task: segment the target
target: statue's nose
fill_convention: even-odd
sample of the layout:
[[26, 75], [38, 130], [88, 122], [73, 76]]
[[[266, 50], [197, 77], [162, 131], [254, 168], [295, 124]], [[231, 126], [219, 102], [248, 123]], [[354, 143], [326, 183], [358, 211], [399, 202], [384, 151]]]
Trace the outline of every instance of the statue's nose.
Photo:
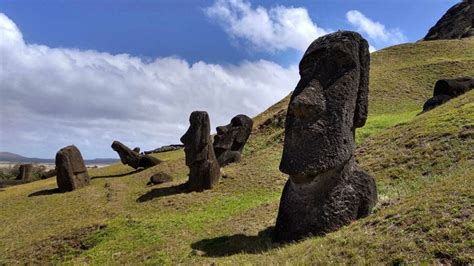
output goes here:
[[218, 134], [225, 134], [227, 131], [227, 127], [224, 126], [220, 126], [216, 128]]

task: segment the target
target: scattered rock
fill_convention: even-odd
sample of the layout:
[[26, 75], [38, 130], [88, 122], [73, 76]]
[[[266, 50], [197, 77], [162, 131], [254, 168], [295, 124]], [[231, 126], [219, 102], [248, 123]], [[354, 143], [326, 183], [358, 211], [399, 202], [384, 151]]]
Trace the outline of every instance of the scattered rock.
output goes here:
[[220, 168], [215, 155], [210, 136], [210, 124], [207, 112], [201, 111], [195, 111], [191, 113], [189, 120], [190, 122], [190, 126], [186, 133], [180, 139], [185, 147], [185, 161], [190, 170], [188, 184], [188, 189], [192, 191], [202, 191], [206, 189], [210, 189], [218, 183], [220, 178]]
[[150, 177], [150, 181], [146, 184], [149, 186], [160, 184], [168, 182], [170, 182], [174, 179], [169, 174], [162, 172], [160, 172]]
[[438, 106], [443, 104], [451, 99], [459, 96], [469, 91], [474, 88], [474, 79], [470, 77], [462, 77], [454, 79], [448, 79], [438, 80], [435, 85], [433, 91], [433, 97], [427, 100], [423, 106], [423, 112], [426, 112]]
[[238, 162], [241, 160], [242, 151], [251, 133], [253, 124], [253, 120], [249, 117], [245, 115], [241, 114], [232, 118], [231, 123], [225, 126], [220, 126], [216, 128], [217, 132], [214, 138], [213, 148], [219, 164], [221, 168], [222, 167], [229, 164], [229, 163]]
[[298, 240], [311, 235], [321, 235], [338, 229], [356, 219], [369, 215], [377, 200], [376, 186], [374, 179], [358, 167], [354, 159], [355, 139], [355, 128], [364, 126], [367, 118], [369, 69], [370, 59], [367, 41], [355, 32], [337, 32], [320, 38], [313, 42], [305, 53], [299, 67], [301, 78], [291, 97], [286, 118], [284, 148], [280, 168], [283, 173], [289, 174], [289, 178], [283, 190], [273, 240], [277, 242], [288, 242]]
[[143, 168], [147, 168], [155, 166], [161, 163], [160, 160], [149, 155], [140, 154], [134, 150], [132, 150], [125, 145], [118, 141], [114, 141], [111, 146], [113, 150], [117, 152], [119, 155], [121, 162], [134, 168], [134, 169]]
[[474, 36], [474, 0], [463, 0], [463, 1], [455, 5], [449, 9], [435, 25], [430, 29], [428, 33], [424, 38], [425, 41], [447, 39], [457, 39], [470, 37]]
[[79, 188], [89, 185], [90, 179], [82, 156], [79, 150], [73, 145], [61, 149], [57, 152], [55, 160], [57, 176], [57, 181], [58, 187], [60, 191], [72, 191]]

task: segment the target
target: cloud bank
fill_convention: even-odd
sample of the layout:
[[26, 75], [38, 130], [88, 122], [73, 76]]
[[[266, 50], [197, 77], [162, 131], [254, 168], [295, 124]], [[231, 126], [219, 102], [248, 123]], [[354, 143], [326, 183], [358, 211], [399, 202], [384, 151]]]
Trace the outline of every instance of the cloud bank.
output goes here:
[[276, 6], [269, 9], [259, 6], [253, 8], [250, 3], [240, 0], [217, 0], [213, 5], [205, 9], [206, 14], [211, 18], [215, 19], [232, 38], [248, 40], [255, 48], [272, 52], [285, 50], [291, 48], [304, 52], [312, 41], [321, 36], [329, 33], [329, 30], [318, 27], [311, 19], [306, 9], [280, 6]]
[[384, 25], [379, 22], [376, 22], [367, 17], [359, 11], [355, 10], [352, 10], [346, 13], [346, 17], [349, 23], [356, 28], [357, 31], [367, 36], [370, 42], [378, 46], [379, 47], [383, 47], [402, 43], [407, 42], [407, 39], [401, 31], [397, 28], [393, 29], [387, 29]]
[[86, 158], [115, 156], [109, 145], [117, 139], [132, 147], [139, 146], [144, 150], [171, 143], [179, 143], [179, 138], [187, 130], [189, 114], [194, 110], [206, 110], [210, 114], [212, 127], [228, 123], [233, 116], [239, 113], [254, 116], [289, 93], [294, 87], [298, 78], [297, 66], [283, 67], [275, 63], [263, 60], [251, 62], [245, 61], [238, 65], [219, 65], [202, 62], [191, 64], [180, 58], [168, 57], [147, 61], [125, 54], [114, 55], [90, 50], [86, 51], [62, 48], [52, 48], [42, 45], [25, 43], [21, 32], [12, 20], [0, 12], [0, 52], [1, 56], [0, 79], [0, 150], [15, 152], [25, 155], [52, 158], [58, 149], [69, 144], [76, 144]]

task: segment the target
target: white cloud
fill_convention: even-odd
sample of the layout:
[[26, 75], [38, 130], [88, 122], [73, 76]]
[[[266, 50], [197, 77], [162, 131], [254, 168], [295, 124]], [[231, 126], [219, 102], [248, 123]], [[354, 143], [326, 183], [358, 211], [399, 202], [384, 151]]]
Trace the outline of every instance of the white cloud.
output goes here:
[[63, 146], [74, 143], [80, 148], [86, 158], [115, 155], [109, 146], [115, 138], [130, 146], [140, 146], [144, 150], [171, 143], [179, 143], [179, 138], [187, 130], [189, 114], [194, 110], [206, 110], [210, 114], [212, 127], [228, 123], [235, 114], [242, 113], [252, 116], [257, 114], [289, 93], [294, 87], [298, 79], [297, 66], [285, 68], [275, 63], [263, 60], [225, 66], [200, 62], [190, 64], [185, 60], [172, 57], [158, 58], [150, 62], [126, 54], [114, 55], [90, 50], [86, 51], [73, 49], [57, 48], [25, 43], [19, 29], [8, 17], [0, 12], [0, 149], [30, 156], [54, 157], [55, 152]]
[[231, 37], [243, 39], [251, 43], [256, 48], [268, 51], [275, 51], [284, 50], [291, 48], [304, 52], [312, 41], [319, 37], [328, 33], [328, 30], [318, 27], [311, 19], [306, 9], [290, 7], [278, 6], [268, 9], [261, 6], [253, 8], [250, 3], [240, 0], [217, 0], [214, 4], [205, 10], [208, 16], [217, 20], [224, 29]]
[[[355, 10], [352, 10], [346, 13], [346, 17], [350, 24], [354, 26], [360, 32], [368, 37], [372, 43], [375, 43], [378, 47], [382, 46], [393, 45], [402, 43], [407, 42], [407, 39], [401, 31], [397, 28], [393, 29], [387, 29], [384, 25], [379, 22], [376, 22], [367, 17], [359, 11]], [[375, 50], [375, 46], [371, 46], [371, 50]]]

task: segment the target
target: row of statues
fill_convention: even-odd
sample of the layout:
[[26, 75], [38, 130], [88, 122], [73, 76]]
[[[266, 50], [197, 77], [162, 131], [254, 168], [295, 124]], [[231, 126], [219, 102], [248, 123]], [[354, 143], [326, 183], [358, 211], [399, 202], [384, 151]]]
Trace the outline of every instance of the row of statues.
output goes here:
[[[317, 39], [309, 46], [299, 65], [300, 79], [291, 97], [286, 116], [284, 146], [279, 170], [289, 176], [282, 193], [273, 239], [278, 242], [287, 242], [301, 239], [310, 235], [321, 235], [338, 229], [354, 220], [368, 215], [377, 202], [377, 191], [374, 179], [358, 167], [354, 158], [355, 142], [355, 129], [363, 126], [367, 120], [370, 58], [367, 41], [356, 32], [336, 32]], [[240, 161], [243, 149], [252, 131], [253, 121], [246, 115], [236, 115], [228, 125], [219, 127], [212, 143], [211, 139], [209, 115], [203, 111], [196, 111], [191, 113], [189, 120], [190, 126], [180, 140], [184, 144], [185, 162], [189, 169], [188, 189], [192, 191], [201, 191], [212, 188], [218, 183], [221, 176], [220, 168], [228, 164]], [[57, 153], [56, 160], [58, 186], [64, 190], [71, 190], [88, 184], [90, 180], [80, 153], [75, 146], [68, 146]], [[130, 149], [116, 140], [111, 147], [119, 153], [121, 161], [135, 168], [155, 166], [161, 162], [157, 159]]]

